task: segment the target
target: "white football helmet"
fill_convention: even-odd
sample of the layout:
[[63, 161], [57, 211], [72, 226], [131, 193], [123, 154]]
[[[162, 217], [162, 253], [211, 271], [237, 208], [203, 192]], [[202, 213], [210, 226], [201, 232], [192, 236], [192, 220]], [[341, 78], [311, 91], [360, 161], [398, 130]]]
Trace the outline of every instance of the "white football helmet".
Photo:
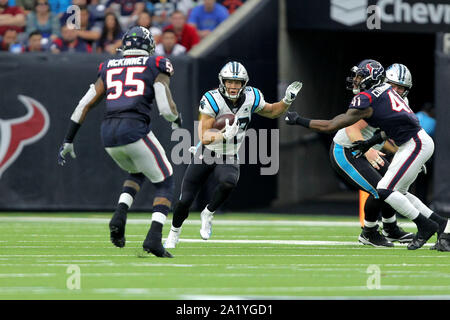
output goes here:
[[[240, 63], [235, 61], [231, 61], [226, 64], [221, 70], [218, 75], [219, 81], [220, 82], [219, 86], [219, 90], [222, 94], [228, 98], [233, 99], [237, 99], [245, 88], [249, 80], [248, 74], [244, 66]], [[226, 79], [233, 80], [239, 80], [242, 82], [242, 86], [237, 95], [230, 95], [227, 91], [225, 87], [224, 80], [228, 80]]]
[[386, 82], [391, 83], [397, 84], [397, 85], [405, 87], [405, 90], [403, 94], [402, 93], [402, 98], [406, 97], [408, 93], [412, 86], [412, 78], [411, 74], [409, 70], [405, 65], [396, 63], [388, 67], [386, 71]]

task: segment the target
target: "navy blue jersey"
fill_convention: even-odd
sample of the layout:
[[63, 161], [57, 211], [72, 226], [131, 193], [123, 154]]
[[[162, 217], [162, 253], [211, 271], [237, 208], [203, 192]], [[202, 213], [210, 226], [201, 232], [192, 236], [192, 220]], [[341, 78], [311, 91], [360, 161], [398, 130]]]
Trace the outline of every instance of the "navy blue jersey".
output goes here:
[[363, 109], [372, 107], [373, 111], [372, 116], [364, 119], [370, 126], [379, 128], [386, 133], [389, 138], [393, 139], [395, 143], [399, 146], [407, 141], [414, 136], [421, 128], [419, 120], [407, 104], [392, 88], [389, 84], [384, 84], [372, 89], [362, 92], [354, 97], [348, 108]]
[[173, 67], [169, 60], [161, 56], [131, 56], [127, 57], [109, 59], [100, 64], [98, 75], [103, 81], [106, 94], [106, 107], [105, 118], [102, 124], [102, 136], [104, 147], [110, 147], [132, 143], [144, 137], [150, 131], [150, 114], [151, 108], [155, 95], [153, 85], [156, 76], [160, 73], [164, 73], [170, 76], [173, 74]]

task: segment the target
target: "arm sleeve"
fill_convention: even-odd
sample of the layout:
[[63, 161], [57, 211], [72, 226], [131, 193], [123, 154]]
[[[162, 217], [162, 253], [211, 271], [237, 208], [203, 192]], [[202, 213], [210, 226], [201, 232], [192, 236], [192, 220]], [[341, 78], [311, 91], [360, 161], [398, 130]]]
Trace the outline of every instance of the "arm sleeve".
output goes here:
[[253, 91], [255, 96], [254, 105], [253, 103], [252, 111], [257, 113], [258, 112], [262, 110], [266, 104], [264, 97], [262, 93], [259, 89], [255, 88], [252, 88]]
[[216, 112], [205, 94], [201, 99], [200, 101], [199, 110], [200, 113], [203, 114], [213, 117], [216, 117], [218, 110]]

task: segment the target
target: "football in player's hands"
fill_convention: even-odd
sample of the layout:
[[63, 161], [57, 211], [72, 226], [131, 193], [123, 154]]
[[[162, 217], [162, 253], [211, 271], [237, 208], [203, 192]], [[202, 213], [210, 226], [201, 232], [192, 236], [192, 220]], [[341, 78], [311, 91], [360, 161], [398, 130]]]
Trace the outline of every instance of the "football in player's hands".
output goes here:
[[227, 118], [229, 121], [229, 125], [231, 125], [235, 122], [234, 121], [235, 116], [232, 114], [225, 114], [216, 118], [214, 123], [213, 126], [214, 129], [221, 130], [225, 128]]

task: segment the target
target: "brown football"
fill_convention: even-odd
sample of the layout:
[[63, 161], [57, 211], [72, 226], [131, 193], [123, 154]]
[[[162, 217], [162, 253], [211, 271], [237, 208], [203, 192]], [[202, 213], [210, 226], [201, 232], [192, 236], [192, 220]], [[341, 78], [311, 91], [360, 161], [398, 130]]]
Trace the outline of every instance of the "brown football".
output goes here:
[[214, 129], [221, 130], [225, 127], [226, 123], [226, 119], [230, 120], [229, 121], [229, 125], [230, 125], [234, 122], [234, 118], [235, 118], [233, 114], [225, 114], [216, 118], [214, 123], [213, 126]]

